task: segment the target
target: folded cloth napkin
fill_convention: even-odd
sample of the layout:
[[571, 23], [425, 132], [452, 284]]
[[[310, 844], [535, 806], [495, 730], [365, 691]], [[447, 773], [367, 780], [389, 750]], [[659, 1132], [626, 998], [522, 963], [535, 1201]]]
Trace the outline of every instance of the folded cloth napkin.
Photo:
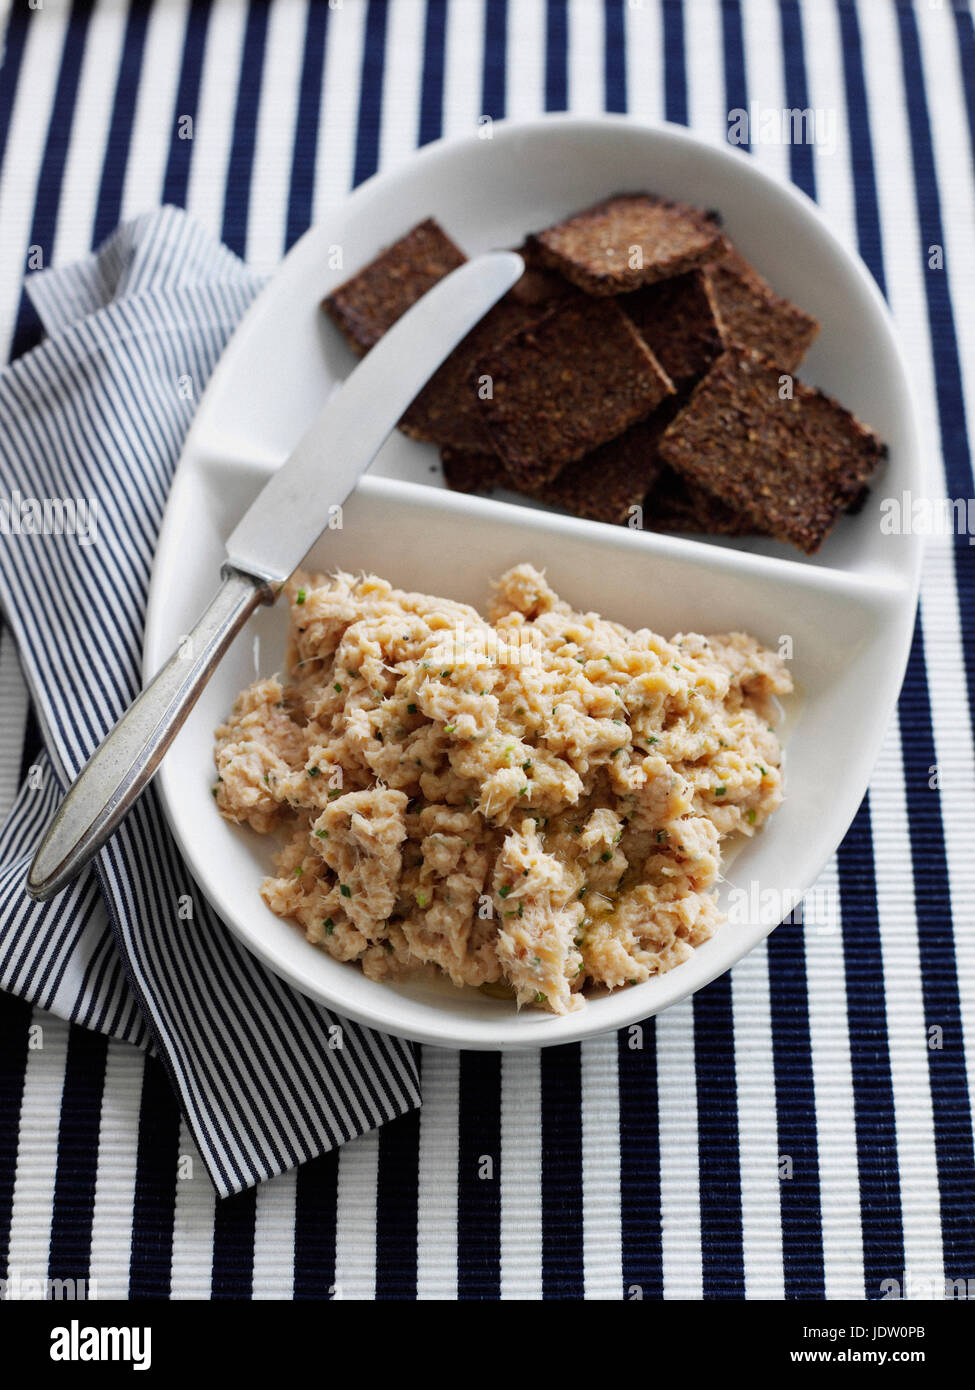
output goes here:
[[72, 267], [35, 272], [26, 285], [48, 336], [0, 374], [0, 598], [16, 639], [44, 738], [44, 753], [29, 773], [0, 836], [0, 987], [84, 1026], [156, 1051], [165, 1065], [216, 1191], [223, 1197], [299, 1164], [419, 1105], [417, 1061], [412, 1046], [343, 1021], [284, 984], [241, 947], [208, 906], [178, 855], [151, 787], [86, 873], [50, 903], [34, 904], [24, 893], [25, 868], [61, 794], [138, 691], [145, 604], [156, 538], [172, 474], [200, 391], [261, 280], [182, 211], [168, 207], [125, 224], [91, 257]]

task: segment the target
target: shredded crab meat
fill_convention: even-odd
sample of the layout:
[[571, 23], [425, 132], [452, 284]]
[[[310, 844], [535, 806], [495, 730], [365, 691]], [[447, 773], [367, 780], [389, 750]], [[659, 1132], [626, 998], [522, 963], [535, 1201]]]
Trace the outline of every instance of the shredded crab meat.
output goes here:
[[793, 688], [783, 659], [744, 633], [659, 635], [571, 609], [531, 564], [510, 569], [494, 586], [486, 618], [465, 604], [398, 590], [376, 576], [296, 574], [286, 587], [291, 614], [286, 672], [244, 690], [216, 735], [216, 804], [222, 816], [281, 839], [262, 897], [276, 914], [296, 921], [313, 944], [381, 981], [435, 969], [459, 986], [477, 986], [559, 1015], [584, 1007], [587, 991], [624, 988], [679, 965], [719, 924], [717, 897], [724, 841], [754, 835], [782, 801], [781, 748], [774, 730], [779, 697]]

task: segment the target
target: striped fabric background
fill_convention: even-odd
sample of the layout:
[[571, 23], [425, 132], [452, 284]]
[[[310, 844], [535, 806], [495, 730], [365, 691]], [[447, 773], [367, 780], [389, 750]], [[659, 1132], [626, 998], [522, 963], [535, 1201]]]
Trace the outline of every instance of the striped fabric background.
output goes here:
[[[878, 1298], [886, 1291], [940, 1298], [946, 1279], [975, 1281], [975, 1174], [972, 1127], [975, 1026], [975, 782], [971, 716], [975, 694], [975, 554], [964, 537], [931, 539], [909, 675], [867, 799], [824, 881], [838, 902], [837, 930], [786, 925], [726, 977], [642, 1029], [525, 1057], [422, 1051], [423, 1109], [261, 1188], [216, 1203], [158, 1065], [139, 1052], [0, 997], [0, 1275], [93, 1280], [99, 1297], [590, 1298]], [[35, 343], [39, 326], [21, 290], [31, 246], [56, 264], [82, 256], [120, 220], [165, 201], [184, 205], [260, 271], [269, 271], [302, 230], [353, 185], [435, 137], [471, 130], [479, 118], [604, 109], [681, 122], [721, 139], [732, 107], [813, 107], [834, 113], [836, 146], [755, 144], [752, 156], [818, 198], [834, 228], [858, 249], [888, 296], [912, 361], [933, 463], [952, 499], [973, 495], [968, 428], [975, 391], [975, 24], [964, 0], [460, 0], [72, 0], [11, 1], [0, 80], [0, 335], [8, 357]], [[0, 809], [8, 807], [39, 746], [7, 631], [0, 636]]]

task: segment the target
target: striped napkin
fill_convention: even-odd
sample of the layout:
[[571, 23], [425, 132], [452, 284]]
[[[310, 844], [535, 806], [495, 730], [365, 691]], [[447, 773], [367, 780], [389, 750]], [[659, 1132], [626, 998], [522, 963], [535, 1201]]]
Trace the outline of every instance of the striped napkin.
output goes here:
[[31, 903], [22, 886], [32, 853], [65, 788], [138, 691], [145, 604], [156, 538], [172, 474], [198, 398], [232, 330], [262, 284], [260, 279], [181, 210], [167, 207], [124, 224], [94, 255], [68, 268], [39, 271], [28, 278], [28, 292], [48, 336], [0, 374], [0, 599], [15, 636], [43, 734], [44, 752], [28, 773], [0, 836], [0, 987], [86, 1027], [155, 1051], [163, 1061], [216, 1190], [222, 1197], [274, 1176], [419, 1105], [418, 1066], [412, 1045], [349, 1024], [290, 989], [247, 953], [209, 908], [179, 857], [151, 787], [91, 868], [49, 904]]

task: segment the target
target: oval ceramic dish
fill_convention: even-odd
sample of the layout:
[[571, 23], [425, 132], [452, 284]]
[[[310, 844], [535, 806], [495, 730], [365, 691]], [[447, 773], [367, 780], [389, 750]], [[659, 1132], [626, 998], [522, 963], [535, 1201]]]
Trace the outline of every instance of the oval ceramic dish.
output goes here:
[[[520, 560], [535, 563], [574, 607], [661, 632], [745, 629], [771, 646], [790, 636], [798, 695], [786, 736], [786, 801], [767, 826], [730, 864], [721, 895], [742, 887], [757, 902], [788, 903], [811, 886], [843, 837], [861, 801], [902, 681], [915, 612], [920, 558], [919, 538], [881, 534], [877, 501], [908, 489], [924, 494], [918, 430], [908, 377], [884, 302], [863, 265], [844, 248], [803, 194], [766, 176], [745, 154], [703, 142], [678, 126], [645, 126], [627, 118], [555, 116], [524, 124], [496, 124], [492, 137], [430, 144], [406, 164], [363, 185], [298, 242], [236, 331], [203, 397], [181, 459], [162, 528], [149, 601], [143, 674], [155, 672], [215, 589], [225, 536], [354, 360], [319, 308], [320, 298], [422, 218], [434, 215], [468, 254], [518, 244], [523, 236], [619, 190], [647, 190], [720, 211], [729, 236], [779, 291], [819, 318], [823, 328], [800, 374], [840, 400], [889, 444], [889, 457], [861, 514], [845, 518], [812, 559], [772, 541], [721, 543], [657, 535], [575, 519], [523, 502], [468, 497], [444, 491], [436, 449], [394, 434], [345, 508], [343, 529], [326, 533], [306, 562], [314, 568], [375, 571], [399, 586], [483, 605], [490, 580]], [[226, 656], [162, 765], [157, 781], [171, 828], [198, 883], [222, 919], [268, 966], [309, 996], [362, 1023], [416, 1040], [462, 1048], [530, 1048], [580, 1039], [655, 1014], [725, 972], [776, 925], [764, 910], [725, 925], [685, 963], [648, 983], [591, 998], [585, 1009], [561, 1018], [441, 983], [379, 984], [306, 943], [299, 929], [271, 914], [258, 893], [274, 847], [271, 839], [223, 822], [213, 804], [213, 732], [244, 685], [281, 667], [287, 615], [282, 607], [260, 611]], [[330, 270], [330, 248], [343, 248], [343, 268]]]

